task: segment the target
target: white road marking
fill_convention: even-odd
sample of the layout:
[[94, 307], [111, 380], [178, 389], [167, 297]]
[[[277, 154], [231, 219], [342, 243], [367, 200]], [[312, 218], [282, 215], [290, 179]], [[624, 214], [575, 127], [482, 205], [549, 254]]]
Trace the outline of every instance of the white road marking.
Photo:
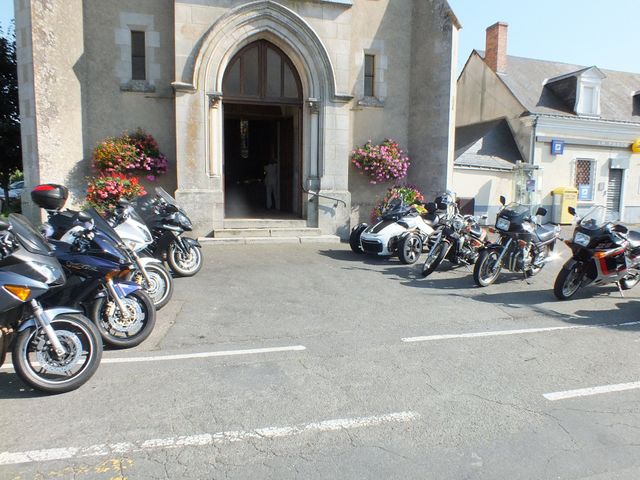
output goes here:
[[380, 415], [355, 418], [335, 419], [283, 427], [270, 427], [244, 431], [224, 431], [211, 434], [207, 433], [203, 434], [152, 439], [136, 442], [127, 442], [111, 444], [99, 444], [86, 447], [76, 447], [48, 449], [19, 452], [0, 452], [0, 465], [10, 465], [110, 455], [120, 455], [153, 450], [179, 448], [195, 446], [205, 446], [215, 444], [226, 444], [254, 439], [271, 439], [301, 435], [307, 433], [318, 433], [370, 427], [393, 423], [406, 423], [418, 420], [422, 416], [415, 412], [407, 411]]
[[607, 385], [587, 388], [564, 391], [542, 394], [546, 399], [551, 401], [555, 401], [579, 397], [589, 396], [636, 389], [640, 389], [640, 382], [633, 382], [629, 383]]
[[629, 326], [640, 325], [640, 321], [615, 324], [576, 325], [569, 326], [551, 327], [524, 329], [478, 332], [470, 333], [437, 335], [410, 337], [402, 338], [402, 342], [415, 342], [432, 341], [454, 339], [499, 336], [525, 334], [546, 332], [563, 330], [580, 329], [588, 329], [608, 327], [625, 327]]
[[[294, 346], [264, 348], [237, 350], [220, 351], [185, 354], [164, 355], [156, 356], [130, 357], [114, 358], [103, 357], [100, 364], [153, 362], [162, 361], [170, 361], [194, 359], [205, 358], [229, 356], [247, 355], [306, 350], [306, 346], [296, 345]], [[12, 365], [4, 365], [0, 370], [13, 370]]]

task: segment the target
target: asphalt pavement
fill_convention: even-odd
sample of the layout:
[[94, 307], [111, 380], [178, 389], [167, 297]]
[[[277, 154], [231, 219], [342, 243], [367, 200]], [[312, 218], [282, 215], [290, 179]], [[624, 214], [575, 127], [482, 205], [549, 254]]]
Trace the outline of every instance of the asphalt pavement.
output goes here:
[[558, 257], [527, 283], [519, 275], [503, 273], [495, 286], [476, 288], [469, 270], [445, 265], [426, 280], [419, 275], [420, 265], [404, 266], [396, 259], [379, 259], [352, 254], [347, 245], [285, 245], [205, 246], [206, 265], [196, 277], [176, 280], [173, 301], [160, 313], [155, 333], [137, 349], [107, 351], [96, 375], [78, 391], [53, 397], [27, 390], [7, 365], [0, 372], [0, 479], [211, 479], [215, 478], [322, 479], [640, 479], [640, 341], [639, 290], [630, 290], [623, 299], [615, 286], [587, 288], [572, 301], [558, 302], [550, 289], [569, 249], [560, 244]]

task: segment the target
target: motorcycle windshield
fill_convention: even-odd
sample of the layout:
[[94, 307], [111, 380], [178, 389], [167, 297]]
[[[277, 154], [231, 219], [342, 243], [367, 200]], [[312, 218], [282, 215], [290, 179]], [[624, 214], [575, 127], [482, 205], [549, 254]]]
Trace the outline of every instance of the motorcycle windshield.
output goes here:
[[51, 249], [42, 236], [28, 219], [22, 215], [13, 213], [9, 215], [9, 222], [12, 227], [12, 232], [24, 248], [28, 251], [36, 254], [49, 255]]
[[514, 202], [512, 202], [504, 207], [503, 212], [511, 212], [513, 217], [514, 216], [527, 215], [531, 213], [531, 208], [527, 206]]
[[599, 205], [592, 208], [580, 221], [580, 226], [585, 229], [592, 230], [597, 230], [609, 223], [617, 220], [617, 218], [613, 212], [607, 210], [604, 206]]
[[156, 194], [160, 197], [168, 204], [173, 206], [177, 208], [179, 207], [175, 199], [170, 195], [161, 187], [156, 187], [155, 190]]
[[84, 211], [90, 216], [94, 223], [94, 227], [108, 237], [118, 245], [119, 245], [123, 242], [120, 237], [117, 233], [106, 221], [94, 208], [90, 207]]

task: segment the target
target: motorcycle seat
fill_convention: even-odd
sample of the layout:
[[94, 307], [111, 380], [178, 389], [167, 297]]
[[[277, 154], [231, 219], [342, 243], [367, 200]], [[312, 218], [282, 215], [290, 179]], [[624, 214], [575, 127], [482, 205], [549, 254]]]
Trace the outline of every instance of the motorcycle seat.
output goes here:
[[440, 222], [440, 218], [438, 214], [434, 213], [428, 213], [424, 215], [421, 216], [426, 224], [433, 227], [434, 226], [438, 225]]
[[536, 233], [540, 241], [541, 242], [545, 242], [550, 240], [554, 238], [556, 234], [556, 229], [552, 226], [538, 225], [536, 228]]
[[640, 247], [640, 232], [633, 231], [629, 231], [627, 235], [627, 239], [629, 242], [629, 246], [633, 249]]

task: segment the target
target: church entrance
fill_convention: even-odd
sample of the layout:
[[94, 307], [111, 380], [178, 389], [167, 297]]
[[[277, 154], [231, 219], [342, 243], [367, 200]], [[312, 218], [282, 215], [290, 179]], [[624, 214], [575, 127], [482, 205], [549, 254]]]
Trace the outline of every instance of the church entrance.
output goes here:
[[224, 134], [224, 164], [225, 218], [302, 218], [301, 164], [301, 128], [302, 100], [300, 80], [294, 67], [286, 55], [274, 45], [262, 40], [250, 44], [237, 53], [226, 70], [223, 82]]

